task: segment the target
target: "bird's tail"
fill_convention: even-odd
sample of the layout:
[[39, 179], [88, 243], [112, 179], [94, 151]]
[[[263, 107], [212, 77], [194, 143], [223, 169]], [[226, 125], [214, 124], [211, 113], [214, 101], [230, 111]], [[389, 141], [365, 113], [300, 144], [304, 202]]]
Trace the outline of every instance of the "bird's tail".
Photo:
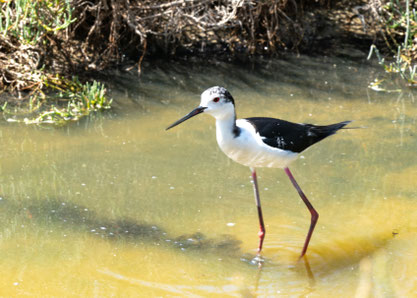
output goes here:
[[332, 124], [331, 125], [317, 126], [314, 127], [314, 131], [324, 137], [326, 137], [336, 133], [339, 129], [348, 129], [344, 127], [353, 121], [343, 121], [343, 122]]
[[346, 130], [345, 126], [352, 122], [352, 121], [348, 120], [350, 121], [344, 121], [339, 123], [333, 124], [326, 126], [329, 130], [336, 132], [337, 130], [345, 128]]

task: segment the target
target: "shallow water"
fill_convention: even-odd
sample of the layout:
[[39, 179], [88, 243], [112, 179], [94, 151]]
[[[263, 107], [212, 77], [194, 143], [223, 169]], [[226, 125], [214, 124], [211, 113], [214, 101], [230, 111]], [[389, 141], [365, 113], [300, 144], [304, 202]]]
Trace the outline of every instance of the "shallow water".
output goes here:
[[[225, 64], [199, 65], [191, 62], [145, 65], [143, 78], [113, 72], [110, 84], [116, 106], [110, 114], [95, 116], [64, 128], [30, 127], [2, 122], [0, 128], [0, 245], [1, 259], [0, 296], [165, 296], [250, 296], [385, 297], [410, 297], [417, 294], [417, 219], [416, 95], [408, 92], [384, 94], [366, 88], [379, 68], [371, 65], [337, 59], [302, 57], [242, 66]], [[354, 119], [352, 126], [364, 128], [342, 131], [303, 152], [290, 168], [302, 188], [321, 215], [305, 259], [297, 263], [310, 222], [309, 213], [281, 169], [258, 169], [258, 176], [267, 232], [262, 256], [265, 260], [261, 269], [252, 261], [256, 254], [258, 221], [248, 169], [227, 159], [216, 145], [214, 119], [205, 115], [198, 116], [167, 132], [166, 127], [198, 105], [200, 93], [207, 87], [220, 84], [226, 86], [235, 98], [239, 117], [258, 116], [276, 117], [292, 121], [325, 124]]]

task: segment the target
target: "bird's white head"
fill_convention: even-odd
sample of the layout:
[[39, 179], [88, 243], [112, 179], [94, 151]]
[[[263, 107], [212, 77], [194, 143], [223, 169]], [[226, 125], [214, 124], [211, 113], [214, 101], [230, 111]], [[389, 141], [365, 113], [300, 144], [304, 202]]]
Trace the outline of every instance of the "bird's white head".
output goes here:
[[235, 111], [234, 99], [230, 93], [227, 89], [223, 87], [216, 86], [210, 88], [206, 90], [201, 94], [201, 98], [200, 107], [205, 107], [204, 112], [211, 115], [217, 119], [220, 119], [228, 117], [234, 117]]
[[182, 118], [175, 122], [167, 128], [167, 130], [201, 113], [206, 113], [211, 115], [217, 119], [225, 119], [230, 118], [234, 120], [235, 116], [235, 109], [234, 100], [232, 96], [228, 90], [223, 87], [216, 86], [206, 89], [201, 95], [200, 107], [198, 107]]

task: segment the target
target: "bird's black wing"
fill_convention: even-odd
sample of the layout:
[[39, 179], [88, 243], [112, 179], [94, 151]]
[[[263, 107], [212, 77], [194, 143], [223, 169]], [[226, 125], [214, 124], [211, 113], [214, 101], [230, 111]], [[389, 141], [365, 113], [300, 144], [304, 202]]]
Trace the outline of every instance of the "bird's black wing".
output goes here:
[[302, 124], [294, 123], [279, 119], [259, 117], [245, 118], [245, 120], [249, 121], [260, 135], [264, 143], [272, 147], [290, 151], [298, 153], [301, 152], [310, 146], [335, 133], [349, 123], [351, 121], [346, 121], [334, 124], [324, 126], [320, 126], [309, 124]]

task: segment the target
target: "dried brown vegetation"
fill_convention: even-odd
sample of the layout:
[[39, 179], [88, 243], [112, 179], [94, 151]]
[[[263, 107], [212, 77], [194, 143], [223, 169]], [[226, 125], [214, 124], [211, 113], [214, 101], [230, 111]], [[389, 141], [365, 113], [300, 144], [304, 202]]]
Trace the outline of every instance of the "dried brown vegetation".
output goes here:
[[79, 0], [73, 2], [79, 19], [73, 27], [73, 31], [76, 37], [81, 40], [85, 60], [91, 59], [84, 53], [97, 53], [89, 65], [100, 68], [111, 62], [123, 59], [124, 55], [142, 58], [145, 53], [171, 55], [177, 53], [220, 52], [225, 51], [229, 53], [242, 52], [246, 54], [273, 53], [279, 48], [290, 47], [296, 47], [302, 39], [302, 29], [297, 19], [301, 12], [303, 1], [272, 0], [266, 1], [230, 0], [179, 0], [173, 1], [131, 0], [124, 0], [96, 1], [94, 5], [90, 2]]
[[[318, 44], [317, 40], [331, 40], [335, 33], [347, 32], [356, 26], [355, 32], [364, 35], [373, 34], [376, 38], [382, 22], [373, 22], [381, 16], [380, 9], [386, 0], [365, 1], [361, 0], [350, 1], [344, 0], [337, 1], [323, 0], [314, 1], [302, 0], [163, 0], [45, 0], [35, 1], [27, 0], [11, 1], [3, 0], [0, 5], [1, 23], [0, 46], [0, 87], [19, 91], [41, 89], [45, 86], [60, 86], [55, 74], [66, 76], [88, 70], [99, 70], [128, 61], [137, 62], [139, 72], [141, 63], [145, 55], [153, 56], [190, 54], [195, 55], [223, 55], [230, 57], [264, 54], [270, 55], [285, 50], [295, 51], [304, 50], [310, 51]], [[339, 16], [344, 15], [343, 20], [331, 17], [334, 12]], [[378, 30], [372, 30], [369, 24], [378, 24]], [[24, 18], [21, 11], [26, 11]]]
[[[45, 78], [43, 68], [54, 73], [67, 74], [93, 69], [99, 70], [129, 60], [133, 60], [140, 63], [145, 55], [158, 55], [224, 53], [230, 56], [240, 52], [245, 55], [258, 54], [271, 54], [280, 49], [296, 49], [305, 38], [301, 19], [306, 8], [305, 0], [265, 0], [261, 1], [241, 0], [166, 0], [162, 1], [146, 0], [73, 0], [9, 1], [1, 3], [1, 20], [3, 33], [0, 37], [0, 65], [1, 87], [10, 86], [16, 90], [23, 90], [43, 87]], [[328, 6], [327, 1], [320, 1], [313, 4], [317, 6]], [[26, 11], [26, 17], [22, 19], [21, 11]], [[32, 36], [27, 37], [28, 31]]]

